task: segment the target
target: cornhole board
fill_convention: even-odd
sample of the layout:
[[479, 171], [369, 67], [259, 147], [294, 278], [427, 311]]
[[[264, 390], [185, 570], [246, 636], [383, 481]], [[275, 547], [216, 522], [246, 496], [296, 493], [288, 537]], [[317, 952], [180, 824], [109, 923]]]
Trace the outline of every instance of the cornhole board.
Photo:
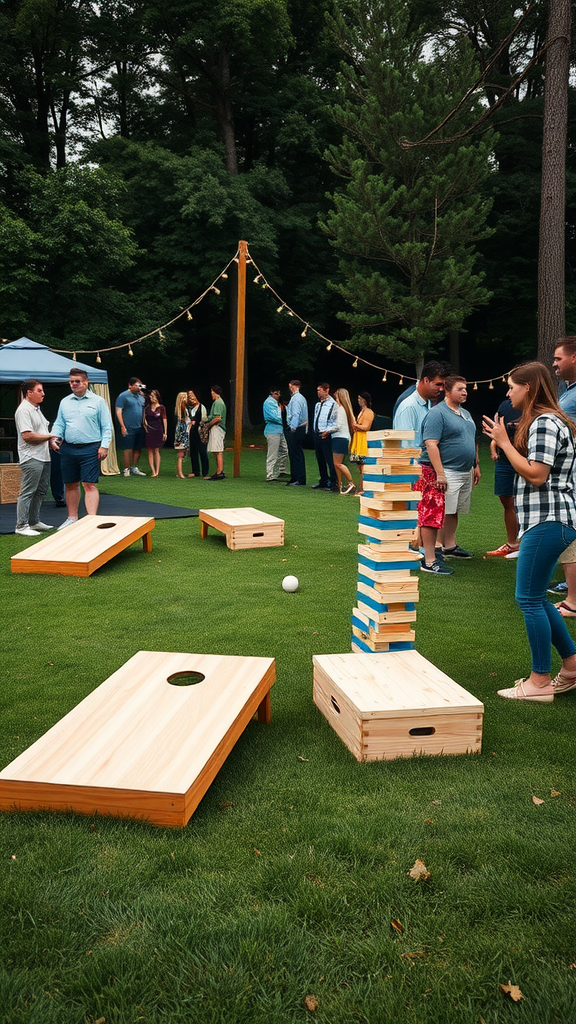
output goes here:
[[152, 552], [152, 539], [151, 532], [155, 526], [155, 519], [135, 516], [86, 516], [62, 530], [56, 532], [19, 553], [11, 557], [11, 573], [32, 573], [87, 577], [91, 575], [94, 571], [142, 537], [144, 552]]
[[15, 502], [18, 498], [21, 487], [21, 468], [19, 464], [15, 463], [0, 464], [0, 503], [3, 504]]
[[358, 761], [386, 760], [422, 754], [456, 754], [481, 752], [483, 704], [413, 649], [383, 653], [352, 653], [314, 656], [313, 698], [317, 706]]
[[[256, 714], [262, 723], [270, 720], [269, 692], [275, 678], [275, 660], [267, 658], [139, 651], [0, 773], [0, 809], [13, 811], [36, 810], [64, 811], [134, 818], [165, 826], [185, 826], [251, 718]], [[204, 679], [191, 685], [175, 685], [169, 681], [185, 673], [199, 673]]]
[[207, 538], [209, 526], [224, 533], [228, 549], [235, 550], [284, 545], [284, 520], [260, 511], [252, 507], [198, 510], [201, 523], [201, 538]]

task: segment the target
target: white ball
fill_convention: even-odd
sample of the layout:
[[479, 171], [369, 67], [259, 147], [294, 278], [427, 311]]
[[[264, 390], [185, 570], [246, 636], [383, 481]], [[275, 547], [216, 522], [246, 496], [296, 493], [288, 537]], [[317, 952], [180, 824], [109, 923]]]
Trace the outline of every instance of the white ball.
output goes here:
[[299, 584], [298, 578], [292, 575], [288, 575], [283, 579], [282, 584], [283, 589], [285, 592], [292, 593], [298, 590]]

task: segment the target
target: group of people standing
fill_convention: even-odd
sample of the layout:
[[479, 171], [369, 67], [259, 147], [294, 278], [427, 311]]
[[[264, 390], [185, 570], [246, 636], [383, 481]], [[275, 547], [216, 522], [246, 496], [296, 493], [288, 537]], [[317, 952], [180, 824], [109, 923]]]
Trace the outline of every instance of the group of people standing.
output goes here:
[[[315, 453], [319, 471], [319, 481], [312, 485], [312, 489], [320, 489], [339, 494], [362, 493], [362, 474], [363, 460], [368, 452], [366, 434], [371, 429], [374, 418], [370, 393], [363, 391], [358, 394], [359, 415], [354, 415], [349, 393], [345, 388], [339, 388], [331, 396], [329, 384], [324, 382], [317, 385], [317, 399], [312, 420], [312, 431]], [[281, 401], [281, 390], [273, 386], [263, 405], [265, 427], [264, 432], [267, 443], [266, 482], [272, 482], [288, 475], [285, 470], [290, 459], [290, 472], [287, 486], [306, 486], [306, 467], [304, 449], [309, 423], [308, 403], [301, 393], [301, 380], [294, 379], [289, 382], [290, 399], [285, 406]], [[358, 464], [360, 473], [360, 486], [357, 492], [352, 475], [345, 461], [347, 455]]]
[[[205, 479], [216, 480], [225, 479], [223, 456], [226, 427], [226, 408], [219, 385], [213, 385], [211, 389], [212, 403], [209, 414], [193, 389], [180, 392], [177, 397], [175, 407], [176, 423], [174, 445], [178, 455], [177, 464], [177, 477], [181, 479], [202, 475]], [[148, 390], [138, 377], [132, 377], [129, 381], [127, 390], [121, 393], [116, 400], [115, 410], [122, 438], [125, 477], [132, 475], [144, 475], [138, 466], [142, 449], [146, 449], [152, 477], [158, 477], [160, 470], [161, 450], [166, 444], [168, 433], [168, 423], [166, 410], [157, 389]], [[209, 452], [213, 452], [216, 460], [216, 471], [209, 477]], [[191, 472], [183, 474], [184, 459], [188, 454], [191, 460]]]

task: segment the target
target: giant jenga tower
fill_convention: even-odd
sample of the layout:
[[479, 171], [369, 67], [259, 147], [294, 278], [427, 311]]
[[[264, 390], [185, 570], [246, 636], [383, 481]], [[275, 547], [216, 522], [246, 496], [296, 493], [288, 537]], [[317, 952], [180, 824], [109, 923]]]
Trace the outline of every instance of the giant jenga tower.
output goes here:
[[368, 455], [364, 460], [363, 495], [360, 499], [359, 533], [365, 535], [367, 543], [358, 545], [358, 571], [357, 604], [352, 613], [352, 651], [365, 653], [410, 650], [414, 648], [415, 632], [412, 625], [416, 619], [416, 603], [418, 599], [418, 578], [409, 572], [419, 567], [422, 554], [410, 548], [417, 522], [417, 494], [412, 491], [412, 485], [420, 476], [417, 460], [420, 448], [401, 447], [401, 441], [414, 441], [413, 431], [385, 430], [367, 433]]

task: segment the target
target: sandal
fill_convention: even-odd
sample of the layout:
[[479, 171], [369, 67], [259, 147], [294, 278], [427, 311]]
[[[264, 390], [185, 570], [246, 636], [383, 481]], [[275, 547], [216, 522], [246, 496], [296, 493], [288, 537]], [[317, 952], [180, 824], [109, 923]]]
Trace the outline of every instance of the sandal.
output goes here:
[[557, 676], [552, 681], [552, 685], [555, 693], [564, 693], [576, 687], [576, 674], [571, 676], [563, 675], [561, 669]]
[[[529, 694], [525, 692], [524, 685], [529, 677], [525, 677], [515, 681], [514, 686], [506, 689], [498, 690], [497, 695], [508, 699], [546, 703], [554, 702], [554, 694], [543, 693]], [[576, 677], [571, 684], [576, 686]], [[556, 687], [555, 692], [560, 692]]]
[[564, 601], [563, 601], [558, 604], [554, 605], [563, 617], [576, 618], [576, 609], [571, 607]]

